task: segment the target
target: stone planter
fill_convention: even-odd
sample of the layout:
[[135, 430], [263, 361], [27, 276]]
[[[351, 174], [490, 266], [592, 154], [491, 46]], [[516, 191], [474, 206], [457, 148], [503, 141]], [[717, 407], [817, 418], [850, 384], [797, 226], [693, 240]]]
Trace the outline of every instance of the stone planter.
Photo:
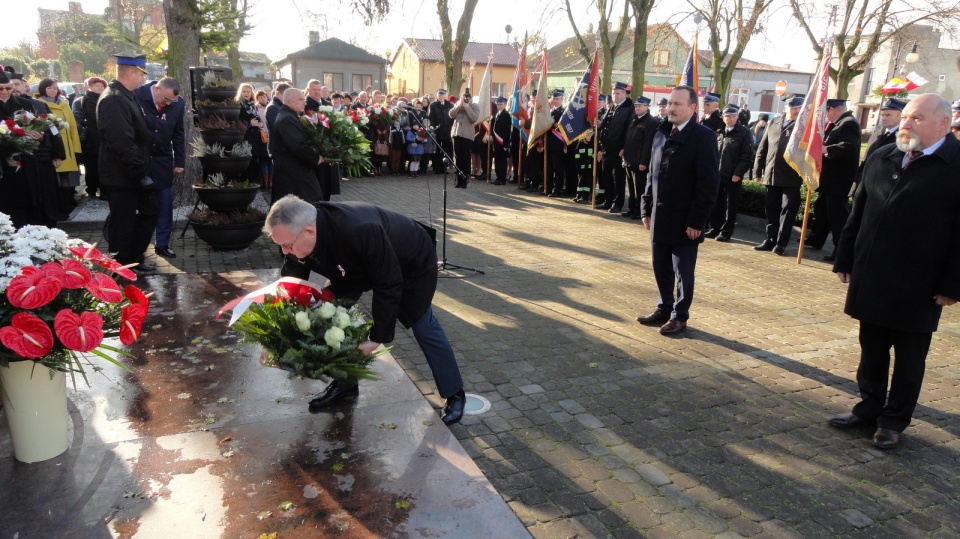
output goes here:
[[217, 143], [228, 149], [233, 147], [233, 145], [245, 141], [245, 132], [231, 129], [222, 130], [216, 129], [200, 129], [201, 138], [206, 144], [211, 145]]
[[220, 225], [205, 224], [190, 222], [197, 236], [213, 248], [219, 250], [237, 250], [247, 248], [261, 236], [264, 223], [262, 220], [257, 222], [242, 224]]
[[250, 163], [251, 157], [230, 157], [204, 156], [198, 158], [201, 163], [204, 176], [221, 173], [229, 179], [243, 175], [247, 169]]
[[213, 101], [223, 101], [233, 99], [236, 95], [237, 91], [237, 87], [205, 87], [207, 86], [201, 88], [203, 96], [206, 100]]
[[238, 120], [240, 115], [240, 105], [201, 105], [199, 108], [201, 119], [202, 119], [219, 115], [229, 122], [233, 122]]
[[39, 363], [31, 360], [9, 362], [7, 367], [0, 367], [0, 382], [3, 388], [4, 413], [8, 423], [16, 460], [27, 463], [39, 462], [53, 458], [65, 452], [69, 446], [68, 432], [69, 416], [67, 408], [65, 373], [51, 370]]
[[246, 209], [253, 201], [256, 197], [259, 187], [254, 186], [246, 188], [194, 188], [201, 202], [205, 204], [210, 210], [220, 212], [238, 211]]

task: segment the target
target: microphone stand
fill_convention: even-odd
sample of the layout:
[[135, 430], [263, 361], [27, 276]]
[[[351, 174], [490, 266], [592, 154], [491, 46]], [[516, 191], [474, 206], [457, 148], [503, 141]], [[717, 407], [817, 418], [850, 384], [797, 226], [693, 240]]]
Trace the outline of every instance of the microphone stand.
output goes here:
[[[469, 267], [449, 263], [446, 254], [447, 222], [448, 174], [447, 167], [444, 166], [443, 196], [442, 199], [443, 208], [442, 217], [442, 238], [441, 243], [442, 253], [441, 258], [438, 262], [438, 270], [443, 271], [456, 269], [474, 272], [482, 275], [486, 273], [481, 270]], [[423, 128], [430, 140], [432, 140], [436, 148], [444, 157], [444, 161], [445, 165], [449, 163], [453, 166], [457, 173], [466, 178], [456, 164], [451, 156], [446, 153], [435, 137], [433, 133], [424, 126], [422, 121], [416, 113], [416, 109], [408, 106], [401, 107], [408, 112], [408, 118], [413, 118], [420, 127]]]

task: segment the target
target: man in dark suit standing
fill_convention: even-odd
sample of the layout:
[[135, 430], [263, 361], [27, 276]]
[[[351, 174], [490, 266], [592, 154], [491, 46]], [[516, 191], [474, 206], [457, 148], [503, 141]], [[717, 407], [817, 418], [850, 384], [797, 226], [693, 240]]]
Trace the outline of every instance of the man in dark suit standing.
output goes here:
[[839, 241], [841, 231], [849, 213], [849, 198], [852, 185], [857, 175], [860, 151], [860, 125], [850, 112], [846, 110], [846, 101], [839, 99], [828, 99], [826, 103], [826, 117], [829, 122], [824, 132], [823, 157], [817, 200], [814, 205], [814, 218], [813, 229], [806, 239], [805, 245], [817, 249], [822, 248], [829, 234], [833, 236], [834, 250], [828, 255], [824, 256], [823, 260], [830, 262], [835, 260], [836, 247]]
[[282, 101], [284, 92], [292, 86], [286, 83], [279, 83], [276, 87], [272, 100], [265, 110], [265, 114], [268, 132], [272, 130], [278, 114], [283, 105], [283, 101]]
[[[841, 234], [834, 271], [843, 283], [849, 283], [844, 312], [860, 321], [861, 360], [856, 374], [861, 400], [850, 412], [829, 418], [830, 425], [840, 428], [877, 424], [872, 443], [880, 449], [894, 449], [899, 443], [901, 434], [910, 423], [920, 394], [928, 350], [944, 306], [954, 305], [960, 296], [960, 192], [955, 172], [960, 168], [960, 141], [949, 134], [950, 102], [935, 94], [925, 94], [911, 100], [904, 108], [895, 146], [887, 146], [874, 152], [863, 167], [862, 183], [857, 192], [852, 212]], [[891, 346], [896, 360], [888, 389]]]
[[[372, 290], [372, 326], [368, 340], [357, 348], [369, 354], [383, 343], [393, 342], [396, 322], [411, 329], [432, 371], [440, 396], [446, 400], [441, 419], [446, 424], [458, 423], [462, 417], [465, 399], [462, 380], [452, 348], [431, 306], [437, 283], [438, 270], [435, 243], [424, 226], [405, 216], [373, 205], [358, 202], [310, 204], [294, 196], [287, 196], [276, 202], [267, 215], [265, 229], [286, 257], [280, 275], [307, 279], [312, 271], [329, 278], [328, 289], [338, 297], [355, 301], [366, 291]], [[359, 393], [358, 385], [334, 381], [324, 393], [310, 402], [310, 409], [318, 409]]]
[[602, 178], [601, 187], [604, 192], [604, 199], [597, 198], [596, 202], [598, 209], [606, 210], [610, 213], [621, 213], [624, 204], [626, 185], [626, 171], [623, 167], [621, 152], [624, 146], [627, 130], [635, 115], [632, 102], [629, 97], [630, 89], [626, 83], [615, 82], [612, 97], [613, 109], [606, 114], [601, 122], [599, 127], [600, 137], [599, 142], [602, 164]]
[[621, 160], [627, 167], [627, 185], [629, 194], [627, 208], [621, 215], [632, 219], [639, 220], [641, 216], [640, 207], [640, 199], [645, 189], [654, 136], [660, 122], [649, 113], [650, 98], [640, 95], [634, 103], [635, 116], [628, 128], [624, 148], [621, 152]]
[[512, 117], [506, 109], [507, 99], [502, 96], [497, 98], [496, 103], [497, 111], [493, 120], [493, 142], [494, 168], [496, 175], [494, 185], [505, 185], [507, 177], [507, 160], [510, 155], [513, 133]]
[[301, 125], [300, 116], [304, 111], [306, 101], [303, 92], [295, 88], [289, 88], [284, 92], [283, 105], [271, 130], [269, 145], [275, 168], [275, 176], [272, 189], [272, 200], [277, 200], [289, 194], [293, 194], [311, 203], [323, 200], [323, 194], [316, 175], [316, 167], [324, 161], [314, 146], [310, 143], [305, 128]]
[[431, 103], [428, 108], [427, 117], [430, 121], [430, 125], [435, 129], [434, 136], [437, 142], [437, 148], [433, 156], [432, 167], [435, 174], [443, 174], [445, 169], [444, 158], [444, 153], [453, 158], [453, 147], [452, 134], [453, 120], [450, 115], [453, 105], [448, 99], [447, 90], [442, 88], [437, 91], [437, 100]]
[[[686, 328], [694, 292], [694, 276], [699, 245], [703, 240], [703, 231], [717, 195], [720, 179], [716, 133], [695, 121], [697, 102], [696, 90], [687, 86], [677, 86], [669, 98], [667, 121], [661, 123], [655, 136], [651, 154], [650, 175], [642, 201], [641, 215], [645, 227], [650, 230], [653, 270], [659, 292], [657, 308], [649, 315], [637, 317], [637, 321], [646, 325], [661, 325], [659, 332], [664, 335], [677, 335]], [[679, 296], [675, 298], [673, 292], [679, 288]]]
[[557, 89], [552, 92], [549, 101], [552, 123], [551, 131], [545, 134], [548, 167], [547, 176], [548, 184], [543, 194], [555, 198], [563, 196], [566, 180], [566, 155], [567, 147], [556, 127], [562, 118], [565, 110], [562, 104], [564, 93], [564, 89]]
[[803, 181], [798, 172], [785, 161], [784, 154], [804, 100], [804, 95], [796, 94], [786, 102], [786, 113], [774, 119], [766, 128], [763, 135], [759, 140], [755, 159], [753, 177], [762, 179], [766, 189], [765, 196], [766, 236], [763, 242], [752, 248], [758, 251], [773, 251], [776, 255], [784, 256], [792, 234], [793, 227], [800, 204], [800, 189]]
[[723, 112], [723, 120], [726, 126], [717, 134], [718, 149], [720, 157], [720, 176], [721, 180], [717, 203], [711, 215], [710, 228], [704, 236], [708, 238], [714, 238], [718, 241], [725, 242], [730, 240], [735, 228], [738, 211], [738, 206], [743, 187], [742, 179], [752, 167], [754, 152], [752, 135], [747, 127], [739, 123], [738, 110], [735, 105], [728, 105]]

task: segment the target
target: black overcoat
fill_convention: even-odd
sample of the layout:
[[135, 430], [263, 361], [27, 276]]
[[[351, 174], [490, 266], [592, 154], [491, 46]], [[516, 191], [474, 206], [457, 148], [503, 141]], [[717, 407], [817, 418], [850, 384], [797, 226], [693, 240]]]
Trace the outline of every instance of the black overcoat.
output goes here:
[[749, 129], [739, 123], [728, 133], [725, 126], [717, 135], [718, 150], [720, 155], [720, 175], [723, 180], [731, 180], [732, 176], [744, 177], [751, 168], [754, 156], [754, 150], [753, 137]]
[[677, 245], [695, 244], [703, 242], [703, 233], [695, 241], [688, 238], [686, 228], [704, 230], [708, 219], [716, 201], [720, 182], [716, 133], [706, 127], [691, 120], [678, 134], [670, 136], [673, 125], [669, 122], [661, 122], [654, 139], [647, 185], [642, 200], [641, 216], [650, 218], [650, 236], [653, 243]]
[[861, 141], [859, 124], [850, 111], [843, 113], [832, 127], [825, 131], [824, 140], [824, 152], [818, 193], [823, 194], [845, 196], [849, 194], [852, 184], [856, 180], [859, 166], [860, 147]]
[[143, 113], [133, 93], [125, 88], [119, 81], [113, 80], [98, 101], [96, 111], [101, 143], [98, 163], [101, 185], [109, 188], [134, 191], [141, 189], [141, 180], [150, 175], [151, 155], [151, 144]]
[[891, 144], [875, 152], [865, 163], [862, 183], [856, 195], [852, 211], [841, 235], [833, 271], [851, 274], [844, 312], [860, 321], [903, 331], [929, 332], [936, 331], [942, 308], [933, 302], [936, 294], [960, 300], [960, 186], [955, 173], [960, 169], [960, 142], [948, 134], [942, 145], [932, 154], [919, 158], [904, 171], [901, 166], [904, 153]]
[[311, 254], [301, 262], [294, 255], [287, 255], [281, 274], [307, 279], [311, 270], [330, 279], [330, 290], [339, 298], [357, 300], [364, 291], [372, 290], [372, 326], [369, 338], [372, 342], [388, 343], [393, 341], [397, 321], [408, 328], [422, 317], [430, 305], [436, 289], [438, 272], [435, 245], [423, 226], [409, 217], [377, 206], [360, 202], [322, 202], [317, 204], [317, 242]]
[[299, 115], [287, 106], [282, 106], [273, 127], [270, 131], [269, 145], [274, 164], [274, 176], [271, 199], [275, 201], [289, 194], [293, 194], [308, 202], [313, 203], [321, 201], [323, 197], [316, 173], [320, 154], [310, 143], [305, 129], [300, 122]]
[[615, 156], [623, 149], [625, 142], [627, 130], [632, 121], [635, 116], [634, 108], [631, 99], [627, 97], [611, 111], [604, 116], [600, 123], [599, 129], [600, 135], [599, 144], [602, 152]]
[[623, 150], [624, 152], [623, 159], [632, 167], [636, 167], [641, 165], [649, 167], [652, 148], [655, 133], [659, 124], [659, 120], [647, 113], [640, 117], [634, 117], [627, 131]]
[[758, 178], [762, 177], [764, 185], [778, 187], [799, 187], [804, 182], [798, 172], [789, 165], [783, 156], [789, 140], [790, 134], [795, 122], [785, 119], [784, 116], [780, 116], [769, 123], [763, 135], [759, 141], [755, 159], [753, 177]]
[[148, 130], [151, 149], [151, 177], [154, 181], [157, 189], [172, 189], [174, 176], [173, 167], [185, 168], [186, 157], [184, 120], [185, 102], [181, 96], [158, 111], [152, 95], [152, 89], [157, 83], [155, 81], [135, 89], [134, 94], [141, 109]]

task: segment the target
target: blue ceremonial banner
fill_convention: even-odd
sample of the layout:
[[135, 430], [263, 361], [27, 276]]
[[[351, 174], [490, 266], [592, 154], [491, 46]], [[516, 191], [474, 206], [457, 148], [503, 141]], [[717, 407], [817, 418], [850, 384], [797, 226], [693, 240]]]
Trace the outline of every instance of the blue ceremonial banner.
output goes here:
[[697, 33], [696, 33], [687, 59], [684, 65], [683, 70], [678, 78], [678, 84], [692, 87], [699, 92], [699, 75], [698, 70], [699, 60], [697, 55], [698, 39]]
[[514, 127], [519, 130], [519, 133], [524, 142], [528, 140], [528, 131], [523, 127], [523, 123], [530, 118], [526, 108], [521, 101], [521, 92], [526, 91], [530, 91], [526, 88], [529, 83], [527, 79], [526, 64], [526, 47], [527, 39], [525, 34], [524, 43], [520, 55], [519, 55], [512, 92], [507, 110], [511, 116], [511, 120]]
[[598, 96], [598, 53], [595, 49], [594, 56], [576, 89], [572, 94], [567, 107], [560, 120], [560, 134], [566, 144], [570, 144], [582, 138], [591, 126], [596, 116]]

